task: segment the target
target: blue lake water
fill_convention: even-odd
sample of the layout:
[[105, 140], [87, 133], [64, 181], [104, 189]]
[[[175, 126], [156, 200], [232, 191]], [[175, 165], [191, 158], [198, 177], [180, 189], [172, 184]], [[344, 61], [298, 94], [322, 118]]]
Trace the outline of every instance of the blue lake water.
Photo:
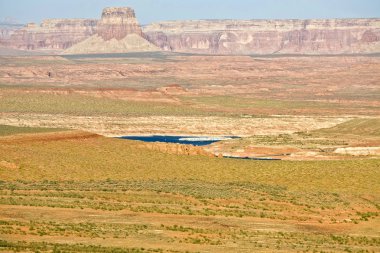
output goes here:
[[235, 136], [216, 137], [194, 136], [177, 136], [157, 135], [154, 135], [150, 136], [127, 136], [119, 137], [123, 139], [142, 141], [147, 142], [162, 142], [171, 143], [186, 144], [190, 144], [196, 146], [204, 146], [223, 140], [235, 138], [240, 138]]
[[[219, 141], [231, 139], [240, 138], [241, 137], [233, 136], [214, 137], [200, 136], [178, 136], [156, 135], [150, 136], [128, 136], [118, 137], [122, 139], [133, 140], [148, 142], [158, 142], [171, 143], [184, 144], [188, 144], [196, 146], [205, 146]], [[233, 159], [257, 160], [273, 161], [274, 160], [282, 160], [277, 158], [265, 157], [244, 157], [228, 156], [224, 156], [224, 158]]]

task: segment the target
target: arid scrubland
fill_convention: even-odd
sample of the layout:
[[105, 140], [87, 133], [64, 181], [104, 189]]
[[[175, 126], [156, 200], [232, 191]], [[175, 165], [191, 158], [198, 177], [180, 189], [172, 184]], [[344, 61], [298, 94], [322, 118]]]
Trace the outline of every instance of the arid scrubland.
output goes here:
[[[232, 56], [202, 56], [162, 53], [142, 53], [138, 54], [91, 56], [54, 56], [2, 57], [0, 64], [0, 205], [0, 251], [9, 252], [272, 252], [376, 252], [380, 250], [379, 228], [380, 164], [378, 150], [379, 140], [379, 58], [366, 56], [270, 57]], [[147, 144], [110, 137], [126, 135], [147, 135], [151, 134], [205, 136], [239, 136], [243, 138], [218, 142], [201, 149], [188, 149], [172, 144]], [[260, 161], [220, 158], [221, 155], [268, 157], [278, 157], [282, 161]]]

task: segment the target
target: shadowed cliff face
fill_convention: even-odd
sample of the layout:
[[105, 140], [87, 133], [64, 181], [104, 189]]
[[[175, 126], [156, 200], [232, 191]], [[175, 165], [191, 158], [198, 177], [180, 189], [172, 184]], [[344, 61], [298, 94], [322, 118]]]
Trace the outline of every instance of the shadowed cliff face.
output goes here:
[[144, 38], [142, 31], [141, 27], [140, 27], [136, 18], [134, 10], [130, 8], [105, 8], [102, 13], [102, 17], [98, 25], [98, 35], [102, 37], [105, 40], [110, 40], [114, 38], [120, 40], [124, 38], [130, 34], [136, 34]]
[[164, 50], [195, 53], [224, 54], [271, 54], [275, 53], [328, 54], [361, 53], [369, 53], [380, 52], [380, 19], [332, 19], [328, 20], [209, 20], [164, 22], [152, 24], [145, 27], [143, 31], [147, 34], [148, 39]]

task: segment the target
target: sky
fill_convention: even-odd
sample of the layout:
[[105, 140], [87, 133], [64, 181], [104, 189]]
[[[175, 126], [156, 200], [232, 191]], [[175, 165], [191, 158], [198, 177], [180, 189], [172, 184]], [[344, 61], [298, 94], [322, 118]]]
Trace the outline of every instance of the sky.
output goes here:
[[141, 24], [148, 24], [156, 21], [171, 20], [206, 19], [300, 19], [323, 18], [357, 18], [380, 17], [380, 0], [0, 0], [0, 21], [10, 17], [17, 20], [21, 23], [35, 22], [40, 23], [43, 19], [50, 18], [90, 18], [99, 19], [103, 8], [113, 6], [126, 6], [134, 8], [138, 19]]

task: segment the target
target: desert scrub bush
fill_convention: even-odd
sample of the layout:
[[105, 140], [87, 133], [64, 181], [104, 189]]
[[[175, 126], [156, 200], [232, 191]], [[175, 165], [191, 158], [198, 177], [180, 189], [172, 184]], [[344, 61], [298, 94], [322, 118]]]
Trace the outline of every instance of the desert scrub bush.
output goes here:
[[[131, 142], [115, 139], [99, 137], [83, 141], [76, 140], [47, 142], [42, 145], [29, 144], [11, 145], [0, 145], [0, 156], [6, 156], [10, 159], [17, 159], [24, 169], [14, 170], [10, 173], [7, 169], [0, 168], [0, 178], [10, 180], [21, 179], [31, 181], [38, 181], [46, 179], [54, 181], [67, 181], [86, 182], [85, 187], [99, 189], [99, 183], [104, 183], [102, 189], [110, 189], [119, 190], [134, 187], [137, 191], [139, 182], [141, 182], [140, 189], [145, 190], [147, 186], [152, 190], [191, 195], [196, 198], [223, 198], [248, 195], [247, 191], [238, 191], [242, 188], [245, 190], [249, 184], [256, 186], [263, 185], [268, 188], [277, 186], [283, 188], [285, 192], [290, 190], [308, 193], [322, 189], [326, 192], [348, 192], [355, 193], [380, 192], [379, 182], [375, 179], [380, 176], [377, 169], [380, 160], [376, 159], [337, 161], [275, 161], [271, 162], [208, 158], [208, 157], [194, 157], [171, 155], [143, 149], [136, 149]], [[222, 188], [223, 184], [243, 182], [247, 185], [242, 187], [231, 186]], [[60, 189], [57, 185], [47, 183], [38, 187], [48, 189]], [[107, 178], [120, 182], [125, 182], [124, 186], [119, 183], [113, 186], [111, 182], [105, 182]], [[91, 180], [97, 181], [92, 185], [87, 182]]]
[[66, 131], [67, 129], [54, 128], [50, 128], [30, 127], [18, 127], [6, 125], [0, 125], [0, 136], [4, 136], [18, 134], [34, 133], [38, 133], [53, 132]]
[[[232, 217], [260, 217], [260, 213], [265, 213], [264, 218], [287, 220], [308, 220], [311, 216], [320, 221], [323, 216], [335, 209], [345, 210], [349, 214], [357, 214], [351, 208], [350, 202], [360, 203], [364, 201], [368, 205], [373, 205], [373, 212], [377, 211], [375, 202], [368, 202], [357, 198], [353, 195], [344, 193], [314, 191], [308, 192], [291, 191], [284, 187], [245, 182], [241, 183], [215, 183], [191, 180], [166, 180], [144, 181], [140, 180], [132, 181], [117, 180], [91, 181], [30, 181], [0, 182], [0, 204], [49, 207], [72, 208], [80, 209], [87, 208], [108, 211], [128, 210], [140, 213], [155, 213], [185, 215], [221, 216]], [[283, 215], [291, 209], [297, 215], [291, 216]], [[227, 204], [224, 200], [234, 200], [234, 204]], [[333, 217], [337, 221], [350, 217]]]
[[77, 244], [60, 244], [56, 243], [36, 242], [9, 242], [4, 240], [0, 240], [0, 249], [7, 250], [11, 250], [17, 252], [23, 251], [44, 252], [78, 252], [101, 253], [142, 253], [165, 252], [169, 252], [158, 248], [154, 249], [138, 248], [132, 248], [110, 247], [105, 247], [93, 245]]
[[117, 116], [144, 115], [208, 115], [211, 113], [187, 106], [175, 106], [168, 103], [146, 102], [127, 101], [107, 98], [99, 98], [77, 94], [63, 95], [46, 94], [35, 92], [26, 94], [9, 91], [7, 91], [5, 96], [0, 100], [0, 112], [40, 113], [57, 114], [82, 115], [101, 115], [106, 116], [113, 115]]
[[32, 221], [28, 222], [17, 222], [13, 221], [11, 222], [2, 222], [5, 224], [0, 226], [0, 234], [12, 234], [48, 236], [65, 236], [88, 237], [92, 238], [109, 237], [114, 237], [125, 238], [131, 235], [135, 235], [142, 231], [149, 229], [150, 226], [143, 224], [144, 225], [136, 224], [127, 224], [97, 223], [87, 222], [77, 223], [49, 222]]
[[364, 221], [368, 221], [369, 219], [377, 217], [379, 214], [379, 212], [357, 212], [357, 214], [360, 218], [360, 220]]
[[182, 225], [164, 226], [162, 223], [161, 227], [167, 230], [174, 231], [184, 232], [197, 233], [201, 234], [210, 233], [215, 233], [215, 231], [214, 230], [199, 228], [195, 228], [183, 226]]

